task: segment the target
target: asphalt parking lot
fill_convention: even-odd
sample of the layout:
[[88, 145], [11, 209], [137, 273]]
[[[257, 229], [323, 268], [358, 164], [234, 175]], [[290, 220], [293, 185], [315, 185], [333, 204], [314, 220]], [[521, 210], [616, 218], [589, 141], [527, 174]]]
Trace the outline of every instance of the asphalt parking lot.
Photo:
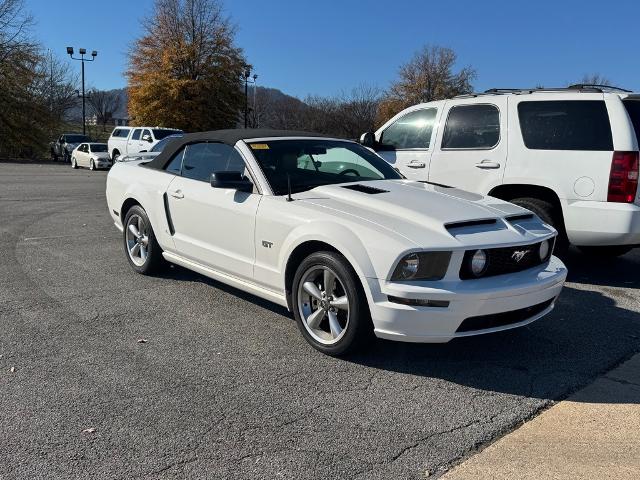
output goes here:
[[617, 260], [595, 262], [576, 253], [569, 257], [570, 279], [553, 314], [520, 330], [437, 345], [409, 345], [378, 341], [370, 351], [348, 359], [334, 359], [318, 353], [303, 341], [291, 316], [284, 309], [177, 267], [156, 278], [133, 274], [124, 256], [119, 233], [110, 222], [104, 197], [106, 172], [91, 172], [57, 164], [29, 165], [0, 164], [0, 479], [124, 478], [335, 479], [425, 478], [427, 474], [436, 476], [483, 444], [507, 431], [640, 350], [640, 249]]

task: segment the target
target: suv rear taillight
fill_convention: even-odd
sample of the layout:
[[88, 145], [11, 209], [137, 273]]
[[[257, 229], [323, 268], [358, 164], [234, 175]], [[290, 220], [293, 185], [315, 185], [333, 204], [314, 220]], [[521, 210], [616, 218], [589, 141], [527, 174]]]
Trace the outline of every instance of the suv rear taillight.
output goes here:
[[633, 203], [637, 193], [639, 170], [639, 152], [623, 152], [615, 151], [613, 155], [609, 181], [608, 196], [607, 201], [612, 202]]

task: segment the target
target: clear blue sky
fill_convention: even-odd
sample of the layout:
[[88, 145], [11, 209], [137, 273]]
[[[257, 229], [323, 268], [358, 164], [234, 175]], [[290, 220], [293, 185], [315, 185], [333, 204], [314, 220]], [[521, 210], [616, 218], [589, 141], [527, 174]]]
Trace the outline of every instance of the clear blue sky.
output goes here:
[[[453, 48], [458, 54], [459, 66], [472, 65], [477, 71], [476, 90], [497, 87], [561, 86], [588, 73], [600, 73], [618, 85], [638, 91], [640, 87], [640, 1], [626, 0], [613, 2], [567, 1], [451, 1], [403, 0], [384, 1], [326, 0], [225, 0], [225, 8], [238, 28], [237, 42], [256, 69], [259, 84], [278, 88], [300, 98], [309, 94], [332, 95], [363, 82], [385, 88], [396, 76], [399, 66], [424, 44], [437, 44]], [[87, 68], [87, 81], [95, 87], [107, 89], [125, 86], [126, 53], [132, 41], [142, 33], [141, 21], [152, 14], [153, 0], [27, 0], [26, 5], [37, 21], [35, 33], [41, 42], [64, 59], [66, 45], [99, 50], [98, 60]]]

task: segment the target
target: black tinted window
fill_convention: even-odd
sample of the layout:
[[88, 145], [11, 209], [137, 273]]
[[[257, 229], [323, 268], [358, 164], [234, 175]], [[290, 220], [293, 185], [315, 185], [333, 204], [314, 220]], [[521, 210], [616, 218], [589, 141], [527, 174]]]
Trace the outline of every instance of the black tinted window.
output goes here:
[[178, 153], [176, 153], [170, 162], [165, 166], [165, 170], [175, 174], [180, 175], [182, 166], [182, 161], [186, 147], [181, 149]]
[[234, 148], [224, 144], [218, 143], [195, 143], [187, 146], [183, 161], [182, 173], [182, 177], [209, 182], [213, 172], [218, 171], [236, 171], [244, 173], [245, 169], [245, 165], [243, 160], [239, 154]]
[[455, 106], [450, 109], [446, 123], [441, 148], [446, 149], [489, 149], [495, 147], [500, 139], [500, 117], [498, 108], [493, 105], [480, 104], [476, 105]]
[[156, 140], [160, 140], [170, 135], [182, 134], [183, 133], [181, 130], [163, 129], [153, 129], [153, 133]]
[[433, 108], [411, 112], [398, 119], [384, 131], [380, 142], [385, 146], [392, 147], [396, 149], [429, 148], [430, 141], [437, 110]]
[[518, 106], [518, 112], [523, 139], [526, 147], [530, 149], [553, 150], [587, 150], [606, 151], [613, 150], [612, 134], [607, 110], [604, 101], [576, 100], [578, 101], [549, 101], [521, 102]]
[[107, 145], [105, 144], [94, 144], [90, 146], [91, 150], [91, 151], [96, 153], [99, 152], [107, 152]]
[[131, 138], [133, 139], [131, 140], [136, 140], [140, 139], [141, 133], [141, 129], [135, 129], [133, 133]]
[[121, 137], [119, 138], [125, 137], [125, 139], [128, 135], [129, 131], [129, 129], [115, 129], [112, 134], [112, 137]]
[[622, 102], [623, 103], [632, 122], [636, 135], [637, 140], [640, 144], [640, 101], [636, 100], [627, 100]]

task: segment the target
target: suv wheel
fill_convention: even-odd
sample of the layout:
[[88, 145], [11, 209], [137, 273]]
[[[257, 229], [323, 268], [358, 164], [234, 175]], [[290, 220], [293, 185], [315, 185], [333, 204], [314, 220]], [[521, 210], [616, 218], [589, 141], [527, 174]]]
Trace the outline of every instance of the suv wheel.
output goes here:
[[553, 204], [547, 201], [535, 198], [525, 197], [521, 198], [512, 199], [511, 202], [533, 212], [546, 223], [554, 227], [558, 232], [554, 249], [554, 254], [561, 256], [567, 252], [569, 246], [569, 242], [564, 225], [561, 214]]
[[334, 252], [324, 251], [311, 254], [301, 262], [294, 277], [291, 295], [291, 303], [298, 326], [305, 340], [318, 350], [326, 354], [336, 356], [346, 354], [355, 350], [372, 337], [373, 331], [367, 300], [356, 274], [344, 257]]
[[583, 254], [591, 256], [610, 257], [616, 257], [621, 256], [631, 251], [634, 248], [631, 246], [621, 245], [619, 246], [583, 246], [578, 248]]

